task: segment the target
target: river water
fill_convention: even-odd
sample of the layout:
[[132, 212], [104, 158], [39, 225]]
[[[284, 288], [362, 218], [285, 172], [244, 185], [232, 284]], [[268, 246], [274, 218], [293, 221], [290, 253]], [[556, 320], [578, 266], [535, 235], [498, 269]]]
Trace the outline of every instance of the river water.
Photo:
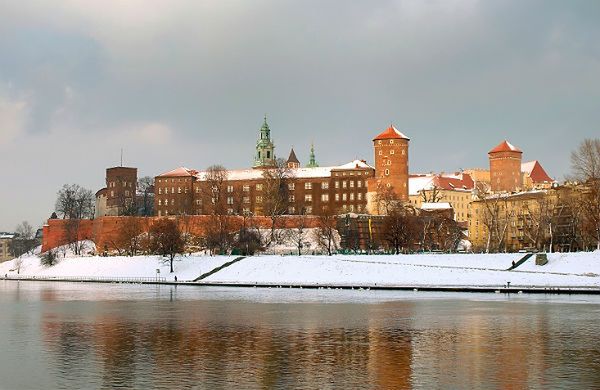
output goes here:
[[228, 388], [245, 389], [284, 388], [445, 389], [468, 388], [493, 389], [553, 389], [600, 388], [600, 339], [597, 332], [600, 319], [600, 298], [591, 296], [544, 296], [410, 292], [232, 288], [0, 281], [0, 389], [150, 388], [167, 389], [187, 388], [208, 389]]

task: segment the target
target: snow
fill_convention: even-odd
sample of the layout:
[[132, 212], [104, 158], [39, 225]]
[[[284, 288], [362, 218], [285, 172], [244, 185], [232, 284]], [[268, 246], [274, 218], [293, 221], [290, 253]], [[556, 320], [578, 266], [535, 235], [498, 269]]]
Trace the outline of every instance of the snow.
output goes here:
[[421, 209], [426, 210], [435, 210], [452, 209], [452, 206], [447, 202], [441, 202], [435, 203], [425, 202], [427, 203], [422, 203], [421, 208]]
[[[237, 256], [188, 256], [176, 258], [174, 262], [174, 273], [170, 275], [170, 268], [167, 260], [159, 256], [144, 256], [128, 257], [124, 256], [106, 257], [97, 256], [81, 257], [75, 257], [68, 255], [64, 257], [60, 256], [56, 265], [49, 267], [41, 265], [39, 257], [35, 256], [23, 257], [19, 277], [59, 277], [63, 278], [70, 277], [127, 278], [137, 278], [142, 277], [153, 278], [157, 276], [156, 269], [160, 270], [159, 277], [166, 277], [170, 282], [176, 274], [179, 280], [193, 280], [202, 274], [222, 265], [227, 262], [233, 260]], [[12, 260], [0, 264], [0, 275], [17, 276], [16, 263]]]
[[530, 175], [535, 166], [537, 162], [538, 161], [535, 160], [527, 162], [521, 164], [521, 171]]
[[506, 271], [513, 261], [518, 261], [522, 254], [504, 254], [482, 255], [465, 254], [447, 255], [349, 256], [336, 255], [331, 257], [317, 256], [267, 256], [247, 258], [208, 277], [206, 281], [224, 283], [270, 284], [279, 285], [302, 284], [308, 285], [406, 286], [503, 286], [509, 281], [513, 287], [600, 287], [600, 252], [576, 254], [570, 261], [562, 261], [572, 254], [550, 254], [549, 258], [554, 265], [549, 268], [545, 266], [535, 266], [533, 257], [529, 260], [526, 268], [512, 271]]
[[[544, 266], [535, 266], [535, 255], [515, 270], [507, 271], [513, 261], [518, 261], [524, 254], [436, 254], [378, 255], [290, 256], [271, 255], [247, 257], [217, 272], [202, 281], [214, 283], [288, 285], [295, 284], [312, 285], [398, 286], [503, 286], [509, 281], [512, 287], [585, 287], [600, 288], [600, 251], [581, 253], [562, 253], [548, 254], [549, 263]], [[156, 277], [156, 269], [160, 269], [160, 276], [172, 281], [175, 275], [182, 281], [190, 281], [236, 258], [235, 256], [217, 256], [195, 255], [179, 258], [174, 262], [175, 273], [170, 275], [168, 263], [158, 256], [116, 257], [101, 257], [95, 256], [75, 257], [68, 254], [52, 267], [41, 266], [38, 256], [23, 257], [20, 276], [42, 278], [63, 277], [96, 277], [111, 278]], [[0, 263], [0, 275], [17, 276], [15, 260]]]

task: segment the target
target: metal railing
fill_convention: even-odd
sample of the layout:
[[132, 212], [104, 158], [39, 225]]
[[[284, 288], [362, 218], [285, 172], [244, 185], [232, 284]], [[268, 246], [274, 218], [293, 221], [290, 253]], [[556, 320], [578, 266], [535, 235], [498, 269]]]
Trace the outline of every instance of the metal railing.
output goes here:
[[47, 280], [82, 282], [103, 282], [126, 283], [147, 283], [166, 282], [166, 277], [110, 277], [88, 276], [39, 276], [17, 275], [11, 275], [7, 279], [39, 280], [49, 281]]

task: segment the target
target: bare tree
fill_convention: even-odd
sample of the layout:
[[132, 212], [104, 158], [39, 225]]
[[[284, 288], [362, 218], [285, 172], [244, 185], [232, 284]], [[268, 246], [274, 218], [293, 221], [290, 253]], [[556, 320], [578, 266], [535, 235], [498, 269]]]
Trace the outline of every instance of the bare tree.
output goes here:
[[152, 216], [154, 212], [154, 178], [149, 176], [145, 176], [138, 179], [137, 188], [138, 193], [139, 191], [140, 196], [138, 208], [138, 214], [142, 216]]
[[289, 200], [289, 188], [288, 184], [294, 181], [293, 170], [287, 166], [287, 162], [281, 158], [276, 160], [274, 167], [263, 170], [263, 207], [263, 214], [267, 216], [271, 219], [271, 232], [269, 241], [267, 246], [271, 244], [276, 239], [275, 234], [275, 230], [281, 217], [288, 212]]
[[330, 257], [338, 248], [337, 237], [338, 234], [337, 229], [336, 213], [328, 207], [324, 207], [318, 215], [317, 213], [318, 222], [318, 226], [315, 232], [315, 239], [319, 247], [327, 251], [327, 253]]
[[185, 243], [176, 222], [170, 219], [160, 219], [155, 221], [150, 228], [150, 248], [153, 253], [160, 255], [166, 258], [170, 265], [170, 272], [174, 273], [173, 263], [176, 256], [183, 253]]
[[377, 214], [382, 215], [387, 215], [402, 203], [400, 199], [394, 190], [393, 186], [389, 186], [378, 185], [376, 191], [375, 202]]
[[416, 219], [416, 214], [414, 208], [401, 205], [397, 205], [387, 214], [384, 220], [382, 228], [383, 237], [393, 249], [394, 253], [398, 254], [405, 251], [410, 250], [411, 244], [417, 234]]
[[121, 227], [118, 236], [110, 243], [117, 251], [119, 255], [136, 256], [141, 251], [143, 238], [142, 236], [143, 232], [143, 228], [139, 218], [132, 217], [125, 219], [125, 223]]
[[311, 245], [307, 241], [308, 235], [306, 211], [305, 207], [301, 205], [296, 205], [299, 206], [298, 215], [293, 218], [296, 224], [295, 228], [291, 229], [291, 233], [290, 236], [296, 247], [299, 256], [302, 255], [302, 249], [311, 249], [305, 247]]
[[15, 236], [10, 244], [10, 250], [13, 255], [17, 258], [25, 254], [31, 254], [36, 246], [39, 245], [39, 241], [35, 237], [35, 230], [27, 221], [23, 221], [16, 227], [15, 232]]
[[55, 207], [57, 214], [62, 216], [63, 219], [76, 219], [93, 218], [94, 212], [94, 195], [91, 190], [82, 187], [76, 184], [69, 185], [65, 184], [58, 192]]
[[600, 179], [600, 139], [596, 138], [597, 139], [586, 139], [580, 144], [578, 148], [571, 153], [571, 160], [572, 172], [575, 179], [581, 182], [585, 182], [589, 180], [595, 180]]
[[476, 186], [475, 192], [477, 199], [483, 204], [483, 209], [482, 222], [487, 231], [486, 253], [505, 250], [506, 234], [510, 220], [514, 215], [514, 210], [508, 207], [508, 199], [506, 195], [489, 193], [489, 188], [486, 184], [479, 182]]
[[428, 190], [424, 189], [420, 191], [421, 196], [423, 204], [424, 203], [437, 203], [441, 201], [444, 197], [442, 193], [441, 194], [441, 189], [437, 185], [433, 185], [431, 189]]
[[578, 149], [572, 152], [571, 157], [572, 171], [575, 178], [584, 184], [581, 196], [580, 206], [583, 213], [582, 225], [584, 235], [595, 241], [596, 245], [596, 249], [600, 250], [600, 139], [586, 139], [579, 145]]

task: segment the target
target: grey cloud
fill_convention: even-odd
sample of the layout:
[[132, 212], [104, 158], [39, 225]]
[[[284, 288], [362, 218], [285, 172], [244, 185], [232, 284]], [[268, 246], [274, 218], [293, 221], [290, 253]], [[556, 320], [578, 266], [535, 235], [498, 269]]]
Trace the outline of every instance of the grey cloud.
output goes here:
[[[34, 184], [23, 179], [23, 191], [35, 191], [36, 206], [25, 206], [18, 194], [0, 193], [0, 229], [11, 229], [21, 217], [35, 222], [50, 213], [55, 191], [67, 180], [100, 189], [104, 167], [116, 163], [122, 145], [130, 162], [151, 176], [180, 164], [200, 169], [217, 162], [232, 168], [249, 166], [263, 113], [268, 113], [279, 155], [286, 156], [293, 144], [302, 162], [307, 159], [310, 142], [314, 141], [321, 164], [338, 164], [357, 157], [372, 160], [371, 137], [392, 122], [411, 137], [411, 171], [448, 171], [487, 164], [487, 150], [505, 137], [525, 150], [525, 159], [538, 159], [558, 179], [568, 172], [568, 153], [581, 139], [598, 134], [600, 78], [600, 7], [594, 1], [458, 1], [300, 2], [262, 1], [254, 2], [142, 1], [120, 2], [13, 2], [0, 4], [0, 84], [9, 84], [23, 96], [28, 96], [31, 107], [25, 133], [0, 150], [1, 166], [21, 166], [27, 177], [39, 175], [38, 167], [44, 166], [43, 179]], [[137, 142], [127, 135], [135, 124], [142, 127], [153, 124], [171, 129], [164, 146]], [[72, 167], [69, 146], [76, 139], [83, 162]]]

